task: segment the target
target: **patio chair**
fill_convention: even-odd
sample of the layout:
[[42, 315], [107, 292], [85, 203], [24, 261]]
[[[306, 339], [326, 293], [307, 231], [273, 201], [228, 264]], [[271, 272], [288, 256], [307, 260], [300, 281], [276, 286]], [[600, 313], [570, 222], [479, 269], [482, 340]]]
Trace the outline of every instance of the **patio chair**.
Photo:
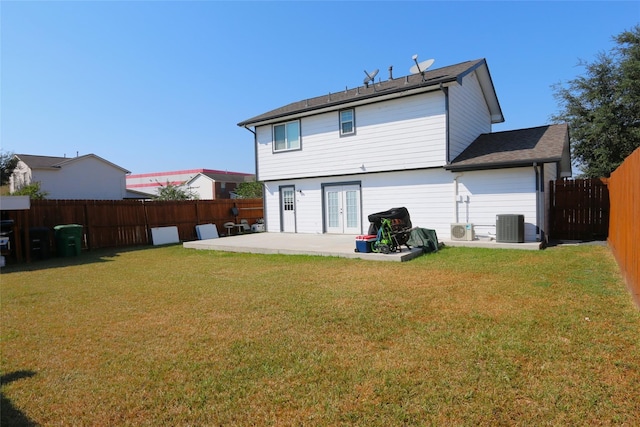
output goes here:
[[243, 233], [247, 233], [251, 232], [251, 228], [248, 222], [248, 220], [244, 219], [243, 218], [240, 222], [240, 225], [242, 225], [241, 229]]
[[226, 235], [229, 236], [232, 234], [232, 231], [235, 226], [236, 225], [232, 222], [227, 222], [222, 225], [227, 229]]

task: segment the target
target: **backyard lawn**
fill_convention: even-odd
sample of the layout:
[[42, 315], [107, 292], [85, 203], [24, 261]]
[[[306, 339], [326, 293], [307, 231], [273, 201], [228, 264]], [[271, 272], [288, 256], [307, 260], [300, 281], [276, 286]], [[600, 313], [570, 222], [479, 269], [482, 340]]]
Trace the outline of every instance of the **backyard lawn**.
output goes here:
[[542, 251], [448, 248], [402, 264], [327, 257], [237, 254], [185, 249], [179, 246], [84, 253], [80, 257], [34, 262], [26, 266], [4, 268], [0, 277], [1, 321], [2, 424], [102, 426], [317, 425], [398, 426], [439, 425], [640, 425], [640, 311], [633, 303], [608, 248], [601, 246], [561, 246]]

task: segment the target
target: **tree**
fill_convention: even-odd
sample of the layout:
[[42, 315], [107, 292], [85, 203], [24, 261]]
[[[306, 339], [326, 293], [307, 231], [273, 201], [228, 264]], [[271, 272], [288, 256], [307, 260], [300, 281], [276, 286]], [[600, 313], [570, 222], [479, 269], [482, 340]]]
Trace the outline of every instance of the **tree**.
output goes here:
[[18, 159], [13, 153], [2, 150], [0, 152], [0, 185], [8, 185], [10, 177], [17, 165]]
[[169, 200], [191, 200], [198, 199], [198, 195], [189, 189], [183, 188], [183, 185], [176, 185], [172, 184], [167, 181], [165, 185], [160, 185], [157, 196], [154, 197], [154, 200], [168, 201]]
[[250, 182], [242, 182], [236, 187], [235, 192], [239, 198], [247, 199], [248, 198], [263, 198], [263, 183], [255, 181]]
[[609, 54], [600, 53], [592, 64], [580, 61], [579, 65], [585, 67], [587, 74], [570, 81], [567, 88], [558, 84], [554, 85], [555, 96], [561, 107], [561, 112], [551, 117], [554, 122], [564, 122], [569, 123], [572, 154], [575, 163], [583, 172], [589, 178], [608, 177], [640, 144], [640, 24], [612, 39], [617, 43]]
[[49, 193], [41, 189], [41, 183], [36, 181], [22, 187], [18, 190], [10, 194], [16, 196], [28, 196], [32, 199], [40, 200], [41, 199], [45, 199], [48, 194]]

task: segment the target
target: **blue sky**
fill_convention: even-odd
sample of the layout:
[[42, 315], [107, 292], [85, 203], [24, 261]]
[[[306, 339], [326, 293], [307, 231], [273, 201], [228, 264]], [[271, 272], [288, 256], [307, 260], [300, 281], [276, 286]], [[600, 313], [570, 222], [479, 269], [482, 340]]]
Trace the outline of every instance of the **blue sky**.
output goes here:
[[608, 52], [615, 44], [611, 38], [640, 23], [640, 2], [502, 2], [482, 1], [422, 2], [380, 1], [326, 2], [110, 1], [0, 1], [1, 46], [0, 69], [0, 148], [9, 152], [57, 156], [93, 153], [135, 173], [204, 168], [254, 173], [253, 135], [235, 124], [288, 103], [362, 85], [365, 70], [380, 69], [379, 78], [387, 79], [390, 65], [395, 78], [409, 74], [412, 54], [419, 54], [419, 61], [435, 58], [433, 69], [473, 59], [486, 58], [506, 122], [493, 128], [498, 131], [545, 125], [558, 108], [551, 86], [585, 73], [578, 60], [593, 61], [599, 52]]

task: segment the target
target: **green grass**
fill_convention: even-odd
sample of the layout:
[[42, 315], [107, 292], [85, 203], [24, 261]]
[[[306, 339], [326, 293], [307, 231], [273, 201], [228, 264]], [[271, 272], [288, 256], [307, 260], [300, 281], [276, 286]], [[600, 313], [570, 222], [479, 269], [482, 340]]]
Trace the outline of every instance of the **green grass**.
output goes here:
[[372, 426], [425, 425], [640, 425], [640, 318], [607, 247], [577, 246], [531, 251], [448, 248], [403, 264], [323, 257], [237, 254], [192, 250], [171, 246], [117, 252], [101, 251], [3, 269], [0, 279], [1, 312], [3, 423], [20, 414], [41, 425], [351, 425]]

